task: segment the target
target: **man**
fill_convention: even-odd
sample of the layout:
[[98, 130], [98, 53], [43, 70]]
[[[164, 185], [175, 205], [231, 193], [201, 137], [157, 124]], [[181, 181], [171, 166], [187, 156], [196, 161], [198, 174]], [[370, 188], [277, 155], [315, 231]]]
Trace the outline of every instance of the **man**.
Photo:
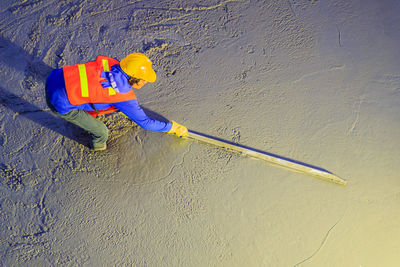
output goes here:
[[153, 83], [156, 79], [156, 74], [152, 67], [152, 63], [148, 57], [141, 53], [132, 53], [119, 62], [112, 58], [99, 55], [96, 60], [83, 64], [68, 66], [58, 69], [53, 70], [47, 78], [47, 95], [50, 108], [59, 116], [89, 132], [91, 136], [91, 148], [96, 151], [105, 150], [108, 137], [108, 128], [99, 120], [95, 118], [99, 115], [113, 112], [119, 110], [138, 125], [145, 129], [153, 131], [175, 134], [180, 137], [188, 136], [188, 131], [186, 127], [173, 121], [169, 122], [164, 122], [148, 117], [138, 103], [133, 88], [138, 89], [142, 88], [148, 82]]

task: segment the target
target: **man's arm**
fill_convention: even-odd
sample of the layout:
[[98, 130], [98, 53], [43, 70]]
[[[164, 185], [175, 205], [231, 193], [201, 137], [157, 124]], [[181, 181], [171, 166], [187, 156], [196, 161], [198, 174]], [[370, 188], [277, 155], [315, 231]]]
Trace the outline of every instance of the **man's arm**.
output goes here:
[[171, 122], [162, 122], [147, 116], [141, 107], [136, 99], [132, 100], [111, 104], [114, 106], [142, 128], [153, 131], [162, 132], [167, 132], [171, 130], [172, 124]]

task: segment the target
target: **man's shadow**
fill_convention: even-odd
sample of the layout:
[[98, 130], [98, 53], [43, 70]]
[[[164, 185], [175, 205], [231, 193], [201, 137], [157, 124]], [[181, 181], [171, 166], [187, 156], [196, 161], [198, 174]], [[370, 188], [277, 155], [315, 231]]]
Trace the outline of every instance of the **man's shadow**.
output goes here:
[[[88, 144], [88, 137], [84, 138], [84, 131], [78, 127], [53, 114], [50, 110], [44, 110], [9, 91], [5, 90], [4, 88], [0, 87], [0, 104], [13, 111], [17, 115], [21, 116], [32, 121], [57, 133], [81, 144], [87, 146]], [[77, 130], [77, 132], [73, 132], [66, 129], [66, 127], [71, 127]]]
[[[32, 121], [80, 144], [88, 147], [89, 139], [88, 134], [82, 129], [57, 116], [48, 108], [43, 109], [31, 103], [10, 91], [0, 87], [0, 104], [11, 110], [16, 114]], [[43, 89], [42, 94], [43, 100], [46, 100], [45, 85], [47, 77], [53, 69], [53, 68], [35, 57], [2, 36], [0, 36], [0, 48], [3, 52], [0, 52], [0, 59], [1, 63], [13, 69], [17, 72], [24, 72], [28, 71], [38, 84], [41, 84]], [[147, 115], [156, 119], [163, 121], [168, 121], [165, 117], [152, 111], [142, 107]]]

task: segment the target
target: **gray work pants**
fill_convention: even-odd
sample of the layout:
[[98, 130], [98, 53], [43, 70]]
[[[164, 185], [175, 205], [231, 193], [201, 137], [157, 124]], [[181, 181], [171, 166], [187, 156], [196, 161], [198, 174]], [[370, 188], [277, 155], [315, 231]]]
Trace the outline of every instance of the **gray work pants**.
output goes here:
[[108, 138], [108, 128], [99, 120], [93, 117], [83, 110], [78, 109], [72, 110], [65, 114], [61, 114], [55, 109], [50, 100], [48, 92], [47, 83], [46, 81], [46, 87], [45, 91], [46, 95], [46, 101], [48, 105], [52, 112], [53, 112], [60, 117], [80, 127], [90, 133], [91, 139], [91, 144], [92, 148], [101, 148], [105, 145]]
[[100, 148], [105, 145], [108, 138], [108, 128], [99, 120], [93, 117], [83, 110], [76, 109], [64, 114], [60, 114], [57, 112], [60, 117], [76, 125], [87, 131], [91, 136], [91, 142], [92, 148]]

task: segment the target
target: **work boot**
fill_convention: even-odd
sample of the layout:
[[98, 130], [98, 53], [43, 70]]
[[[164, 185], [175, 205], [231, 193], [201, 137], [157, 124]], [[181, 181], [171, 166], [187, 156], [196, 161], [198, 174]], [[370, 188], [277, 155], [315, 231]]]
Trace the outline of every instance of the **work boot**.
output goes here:
[[106, 143], [102, 146], [93, 146], [92, 149], [94, 151], [101, 151], [106, 150], [107, 146]]

